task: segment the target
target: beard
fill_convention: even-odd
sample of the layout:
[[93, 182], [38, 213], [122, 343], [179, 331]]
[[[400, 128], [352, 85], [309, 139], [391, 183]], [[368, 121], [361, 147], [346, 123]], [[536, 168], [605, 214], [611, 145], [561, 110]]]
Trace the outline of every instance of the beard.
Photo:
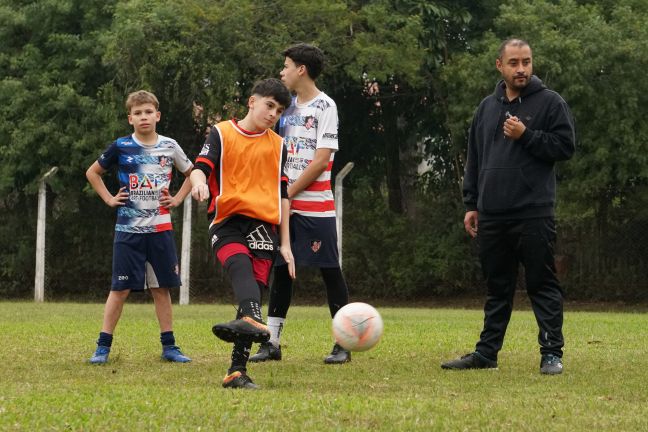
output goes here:
[[514, 76], [508, 80], [506, 80], [506, 85], [514, 89], [520, 90], [524, 88], [528, 85], [530, 79], [528, 75], [517, 75], [515, 76]]

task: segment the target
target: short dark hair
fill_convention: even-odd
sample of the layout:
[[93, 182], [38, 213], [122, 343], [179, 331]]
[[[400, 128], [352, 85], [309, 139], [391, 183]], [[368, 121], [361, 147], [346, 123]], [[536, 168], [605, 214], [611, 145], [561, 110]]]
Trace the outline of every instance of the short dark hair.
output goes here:
[[289, 107], [291, 103], [291, 96], [289, 91], [283, 83], [279, 79], [273, 78], [269, 78], [256, 82], [251, 92], [252, 95], [258, 95], [264, 97], [272, 97], [281, 105], [285, 108]]
[[289, 58], [298, 66], [304, 65], [310, 78], [314, 80], [319, 76], [323, 69], [325, 57], [322, 51], [317, 47], [304, 43], [300, 43], [284, 50], [281, 55]]
[[531, 50], [530, 44], [526, 41], [522, 39], [516, 38], [510, 38], [505, 40], [500, 44], [500, 46], [498, 52], [498, 58], [501, 60], [504, 53], [505, 49], [508, 46], [512, 46], [521, 47], [528, 46]]

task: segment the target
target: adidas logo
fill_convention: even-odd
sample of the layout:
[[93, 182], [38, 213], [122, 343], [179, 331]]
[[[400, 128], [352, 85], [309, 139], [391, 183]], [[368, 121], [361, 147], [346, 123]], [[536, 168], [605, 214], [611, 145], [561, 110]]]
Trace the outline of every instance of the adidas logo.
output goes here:
[[266, 229], [264, 225], [260, 225], [246, 237], [248, 243], [248, 247], [251, 249], [257, 250], [274, 251], [274, 245], [272, 240]]

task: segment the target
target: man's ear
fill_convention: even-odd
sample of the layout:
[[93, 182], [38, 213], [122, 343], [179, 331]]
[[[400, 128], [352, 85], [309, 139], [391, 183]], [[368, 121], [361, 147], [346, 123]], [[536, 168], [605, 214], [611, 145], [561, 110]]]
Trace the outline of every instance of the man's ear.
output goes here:
[[248, 100], [248, 109], [252, 109], [254, 104], [256, 101], [256, 99], [254, 95], [251, 95]]

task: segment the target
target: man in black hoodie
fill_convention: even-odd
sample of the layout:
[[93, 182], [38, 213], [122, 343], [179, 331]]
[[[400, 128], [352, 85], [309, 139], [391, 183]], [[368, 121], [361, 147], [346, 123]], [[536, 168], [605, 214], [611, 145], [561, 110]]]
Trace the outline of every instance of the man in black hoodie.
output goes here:
[[562, 373], [563, 321], [563, 293], [556, 276], [554, 257], [555, 228], [554, 211], [556, 182], [554, 168], [555, 162], [570, 159], [575, 149], [575, 135], [573, 119], [566, 103], [559, 94], [546, 88], [540, 79], [532, 74], [532, 52], [528, 42], [518, 39], [508, 39], [501, 44], [496, 64], [503, 78], [497, 85], [493, 94], [485, 98], [476, 110], [470, 130], [468, 152], [463, 185], [464, 202], [467, 209], [464, 220], [465, 231], [478, 241], [480, 258], [488, 289], [483, 330], [474, 352], [442, 364], [443, 369], [477, 369], [497, 367], [497, 359], [511, 315], [519, 264], [524, 266], [527, 292], [539, 327], [540, 371], [544, 374], [558, 374]]

